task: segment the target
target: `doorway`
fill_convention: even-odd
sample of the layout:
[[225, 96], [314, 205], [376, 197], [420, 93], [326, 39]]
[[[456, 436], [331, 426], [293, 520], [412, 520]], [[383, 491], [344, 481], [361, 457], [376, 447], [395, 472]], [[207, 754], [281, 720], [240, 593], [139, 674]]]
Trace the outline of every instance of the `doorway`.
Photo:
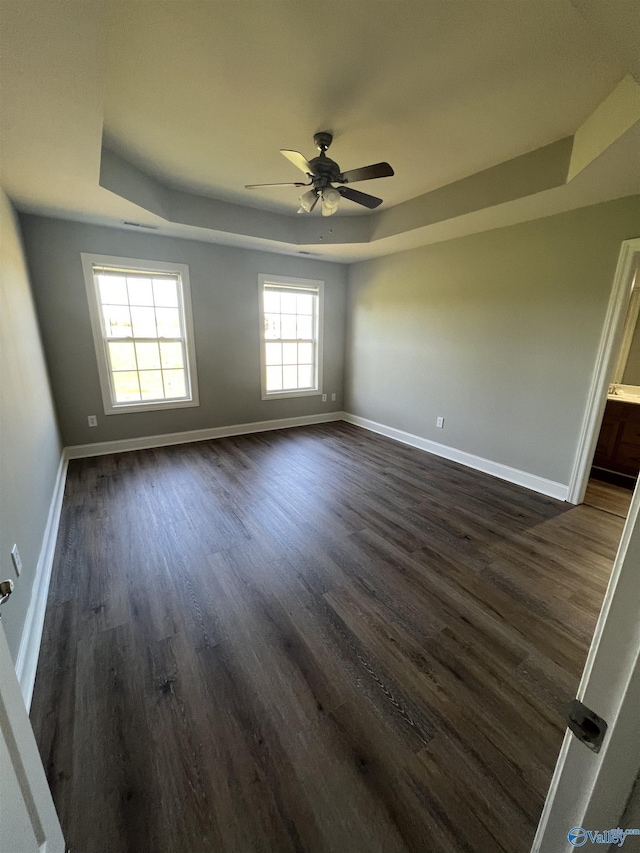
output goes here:
[[640, 325], [639, 321], [640, 307], [640, 277], [636, 266], [624, 325], [620, 350], [608, 390], [603, 420], [601, 425], [591, 470], [590, 488], [595, 479], [595, 486], [606, 484], [633, 492], [640, 470]]
[[569, 486], [568, 501], [578, 505], [599, 492], [606, 498], [608, 494], [614, 502], [624, 503], [624, 490], [632, 491], [640, 469], [640, 331], [636, 342], [635, 329], [640, 311], [640, 238], [623, 242], [621, 249], [604, 325], [574, 466]]

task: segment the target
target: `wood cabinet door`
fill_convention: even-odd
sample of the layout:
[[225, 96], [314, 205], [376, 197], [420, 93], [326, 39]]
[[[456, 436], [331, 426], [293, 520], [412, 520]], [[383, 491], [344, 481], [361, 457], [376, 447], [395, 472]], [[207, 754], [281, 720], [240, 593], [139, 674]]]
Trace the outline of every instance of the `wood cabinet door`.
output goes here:
[[593, 464], [598, 467], [606, 468], [610, 468], [615, 457], [615, 451], [619, 436], [622, 429], [623, 425], [620, 421], [606, 418], [606, 413], [602, 424], [594, 457]]

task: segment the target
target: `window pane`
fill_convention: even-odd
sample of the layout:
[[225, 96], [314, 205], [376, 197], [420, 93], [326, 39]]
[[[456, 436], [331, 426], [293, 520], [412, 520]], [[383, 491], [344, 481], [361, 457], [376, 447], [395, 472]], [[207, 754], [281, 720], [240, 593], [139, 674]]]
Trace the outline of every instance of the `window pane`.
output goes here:
[[175, 338], [181, 336], [179, 314], [178, 308], [157, 308], [156, 313], [159, 337]]
[[137, 401], [141, 399], [137, 372], [131, 371], [129, 372], [115, 372], [112, 374], [114, 387], [115, 401], [119, 403]]
[[118, 304], [122, 305], [128, 303], [127, 291], [125, 278], [121, 276], [117, 276], [101, 274], [97, 276], [99, 285], [101, 303], [106, 304]]
[[286, 365], [291, 365], [297, 363], [297, 344], [293, 343], [285, 343], [282, 345], [283, 355], [282, 363]]
[[298, 364], [313, 364], [313, 345], [310, 343], [298, 343]]
[[136, 278], [128, 277], [127, 281], [129, 296], [129, 301], [131, 305], [145, 306], [149, 306], [153, 305], [153, 296], [151, 282], [148, 278]]
[[129, 308], [120, 306], [106, 305], [102, 309], [105, 325], [105, 332], [107, 337], [120, 337], [124, 338], [132, 336], [132, 328]]
[[280, 316], [276, 314], [265, 314], [265, 337], [268, 339], [277, 339], [281, 337], [280, 332]]
[[168, 399], [182, 398], [186, 397], [186, 382], [184, 370], [163, 370], [165, 397]]
[[302, 365], [298, 367], [298, 387], [303, 388], [311, 388], [313, 383], [312, 382], [312, 369], [311, 365]]
[[297, 388], [297, 368], [294, 364], [293, 366], [284, 366], [282, 370], [283, 376], [283, 389], [292, 389]]
[[138, 370], [160, 370], [160, 358], [158, 344], [154, 342], [145, 343], [136, 343], [136, 351], [138, 362]]
[[312, 314], [313, 308], [313, 301], [314, 297], [309, 294], [303, 295], [297, 295], [297, 314]]
[[156, 400], [164, 398], [164, 389], [162, 379], [162, 372], [159, 370], [144, 370], [139, 373], [140, 380], [141, 398], [144, 400]]
[[266, 367], [266, 391], [273, 391], [282, 390], [282, 368], [278, 366]]
[[[106, 368], [109, 378], [108, 394], [115, 406], [145, 403], [162, 407], [161, 402], [168, 399], [177, 404], [191, 400], [188, 346], [186, 335], [182, 279], [178, 273], [163, 274], [154, 270], [153, 262], [149, 262], [149, 269], [103, 268], [94, 257], [93, 275], [103, 334], [104, 346], [98, 346], [98, 357], [102, 368]], [[93, 311], [94, 303], [90, 298], [90, 306]], [[276, 301], [279, 309], [279, 295]]]
[[132, 342], [109, 342], [108, 346], [110, 359], [111, 369], [116, 371], [131, 370], [135, 370], [137, 367], [135, 355], [134, 346]]
[[309, 340], [313, 338], [312, 327], [312, 318], [309, 316], [298, 316], [297, 321], [297, 337], [303, 339]]
[[296, 314], [296, 294], [292, 293], [281, 293], [281, 313], [285, 313]]
[[266, 344], [266, 365], [280, 365], [282, 362], [282, 345], [279, 343], [267, 343]]
[[156, 338], [155, 310], [151, 307], [131, 307], [131, 316], [133, 324], [133, 331], [134, 337], [151, 338]]
[[156, 306], [173, 307], [178, 307], [177, 281], [169, 279], [153, 279], [153, 288], [154, 298]]
[[161, 342], [160, 347], [161, 359], [163, 368], [184, 368], [184, 363], [182, 344], [178, 342]]
[[296, 319], [295, 315], [282, 315], [281, 320], [281, 338], [286, 339], [296, 339]]
[[280, 294], [268, 291], [264, 291], [264, 300], [263, 304], [265, 313], [280, 313]]

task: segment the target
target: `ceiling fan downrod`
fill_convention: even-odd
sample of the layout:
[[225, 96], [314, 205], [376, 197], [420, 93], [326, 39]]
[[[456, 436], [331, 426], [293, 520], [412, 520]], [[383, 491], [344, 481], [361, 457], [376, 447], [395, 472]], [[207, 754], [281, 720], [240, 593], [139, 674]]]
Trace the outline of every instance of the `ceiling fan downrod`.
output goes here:
[[314, 134], [314, 142], [316, 146], [323, 154], [327, 151], [331, 144], [333, 139], [333, 135], [327, 131], [322, 131]]

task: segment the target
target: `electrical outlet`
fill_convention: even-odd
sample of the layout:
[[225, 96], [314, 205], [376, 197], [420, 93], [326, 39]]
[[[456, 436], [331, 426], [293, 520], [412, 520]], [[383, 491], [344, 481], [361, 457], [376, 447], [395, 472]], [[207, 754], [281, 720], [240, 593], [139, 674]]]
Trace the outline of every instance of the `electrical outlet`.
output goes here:
[[444, 417], [439, 416], [436, 420], [436, 427], [442, 429], [444, 426]]
[[322, 395], [322, 402], [327, 402], [327, 395], [328, 394], [324, 393]]
[[335, 402], [337, 398], [337, 394], [335, 392], [331, 394], [331, 401], [334, 402]]
[[93, 415], [89, 415], [88, 418], [88, 426], [91, 427], [97, 427], [97, 416]]
[[17, 576], [20, 576], [22, 569], [22, 564], [18, 549], [17, 544], [14, 544], [11, 553], [12, 560], [15, 570]]

